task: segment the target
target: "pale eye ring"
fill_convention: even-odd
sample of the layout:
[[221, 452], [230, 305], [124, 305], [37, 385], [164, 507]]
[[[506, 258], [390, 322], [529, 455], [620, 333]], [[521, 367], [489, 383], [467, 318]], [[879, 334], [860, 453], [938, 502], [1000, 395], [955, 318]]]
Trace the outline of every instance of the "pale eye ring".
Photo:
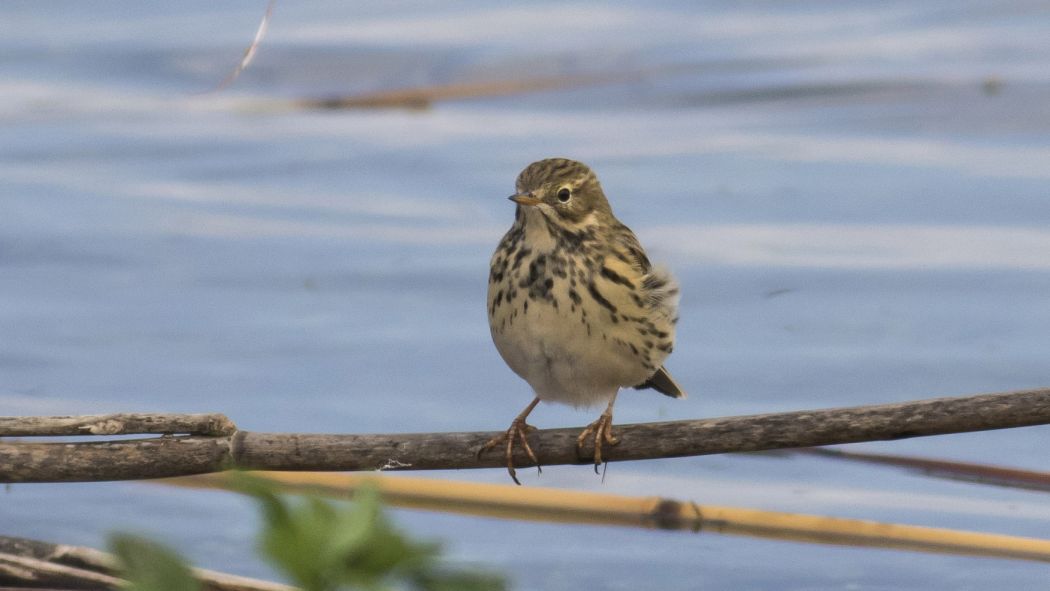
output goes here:
[[557, 196], [558, 200], [562, 203], [566, 203], [570, 200], [571, 196], [571, 190], [567, 187], [563, 187], [558, 191]]

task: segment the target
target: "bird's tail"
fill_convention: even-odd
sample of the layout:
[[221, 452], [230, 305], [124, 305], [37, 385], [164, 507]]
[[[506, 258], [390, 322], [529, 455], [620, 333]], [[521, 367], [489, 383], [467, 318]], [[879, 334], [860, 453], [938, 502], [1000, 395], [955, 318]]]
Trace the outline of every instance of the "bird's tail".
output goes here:
[[641, 384], [633, 387], [636, 389], [643, 389], [650, 388], [667, 396], [674, 398], [686, 398], [686, 394], [665, 368], [661, 366], [650, 378]]

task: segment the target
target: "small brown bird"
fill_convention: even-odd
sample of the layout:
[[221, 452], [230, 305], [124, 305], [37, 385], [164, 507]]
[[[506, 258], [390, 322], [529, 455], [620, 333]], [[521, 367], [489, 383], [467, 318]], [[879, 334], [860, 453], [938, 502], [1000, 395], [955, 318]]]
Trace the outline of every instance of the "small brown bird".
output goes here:
[[502, 239], [492, 257], [488, 288], [488, 317], [493, 340], [504, 361], [533, 388], [536, 397], [512, 422], [509, 430], [483, 445], [477, 456], [499, 445], [505, 445], [507, 468], [513, 480], [519, 484], [512, 458], [516, 440], [538, 467], [539, 463], [525, 436], [532, 428], [525, 419], [541, 400], [566, 403], [579, 407], [608, 403], [604, 413], [581, 433], [576, 443], [580, 450], [589, 436], [593, 438], [595, 471], [602, 462], [602, 444], [617, 445], [612, 432], [613, 406], [620, 387], [651, 388], [670, 397], [682, 398], [686, 395], [662, 365], [673, 348], [679, 289], [668, 271], [653, 267], [632, 231], [616, 219], [595, 175], [588, 166], [572, 160], [557, 158], [533, 162], [519, 174], [511, 200], [517, 204], [514, 224]]

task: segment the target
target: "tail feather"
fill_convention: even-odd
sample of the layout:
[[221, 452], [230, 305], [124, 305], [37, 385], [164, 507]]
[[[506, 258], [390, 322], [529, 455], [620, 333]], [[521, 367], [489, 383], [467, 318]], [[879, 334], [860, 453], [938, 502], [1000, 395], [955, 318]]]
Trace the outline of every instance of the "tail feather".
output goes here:
[[650, 378], [641, 384], [633, 387], [636, 389], [643, 389], [650, 388], [655, 390], [660, 393], [673, 398], [686, 398], [686, 394], [682, 388], [678, 385], [665, 368], [661, 366]]

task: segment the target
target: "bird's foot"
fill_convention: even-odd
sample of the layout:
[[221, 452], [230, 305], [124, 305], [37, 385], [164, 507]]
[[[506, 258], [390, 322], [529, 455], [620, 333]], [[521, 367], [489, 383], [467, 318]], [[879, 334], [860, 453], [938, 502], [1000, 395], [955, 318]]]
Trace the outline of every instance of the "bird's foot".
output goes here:
[[514, 441], [518, 440], [529, 458], [541, 473], [542, 468], [527, 439], [527, 435], [537, 428], [526, 423], [524, 417], [517, 417], [511, 424], [510, 428], [505, 432], [491, 439], [478, 449], [476, 456], [479, 460], [485, 452], [500, 445], [505, 445], [505, 454], [507, 470], [515, 484], [521, 485], [516, 476], [516, 471], [513, 461], [513, 455]]
[[594, 453], [593, 457], [594, 461], [594, 468], [597, 475], [598, 467], [603, 463], [602, 454], [602, 446], [604, 442], [614, 446], [618, 444], [619, 440], [613, 436], [612, 429], [612, 422], [613, 418], [611, 412], [605, 411], [598, 419], [587, 426], [577, 439], [577, 450], [579, 454], [588, 438], [593, 432]]

